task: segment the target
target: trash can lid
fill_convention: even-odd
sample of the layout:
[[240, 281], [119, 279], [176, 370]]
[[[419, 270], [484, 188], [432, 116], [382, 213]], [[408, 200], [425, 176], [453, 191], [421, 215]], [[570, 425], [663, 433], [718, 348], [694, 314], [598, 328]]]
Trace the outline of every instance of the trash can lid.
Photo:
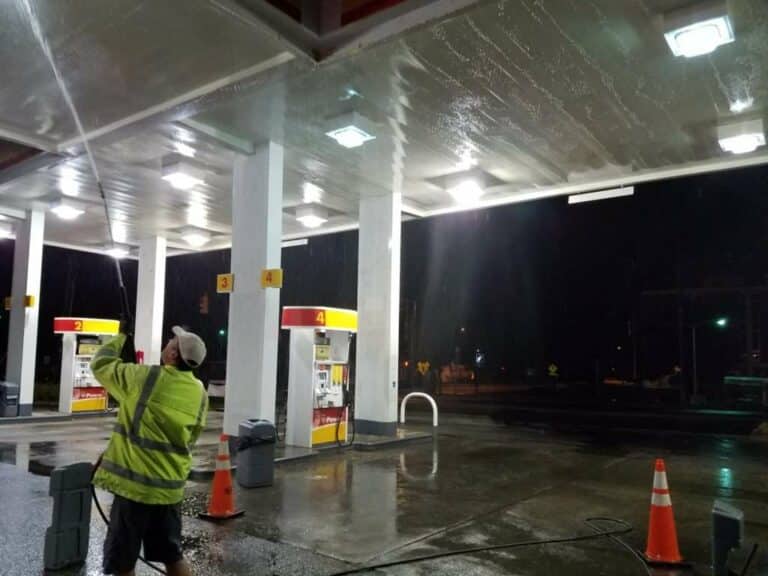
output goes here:
[[239, 426], [239, 436], [242, 437], [258, 438], [264, 440], [271, 440], [275, 438], [276, 433], [274, 424], [268, 420], [258, 419], [248, 419], [241, 422]]

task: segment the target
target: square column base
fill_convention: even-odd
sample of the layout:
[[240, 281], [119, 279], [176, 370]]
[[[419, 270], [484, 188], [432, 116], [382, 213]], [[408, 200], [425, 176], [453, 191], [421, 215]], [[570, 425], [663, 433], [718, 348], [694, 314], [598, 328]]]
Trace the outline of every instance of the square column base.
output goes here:
[[378, 421], [355, 419], [355, 433], [363, 435], [393, 436], [397, 436], [397, 422], [380, 422]]

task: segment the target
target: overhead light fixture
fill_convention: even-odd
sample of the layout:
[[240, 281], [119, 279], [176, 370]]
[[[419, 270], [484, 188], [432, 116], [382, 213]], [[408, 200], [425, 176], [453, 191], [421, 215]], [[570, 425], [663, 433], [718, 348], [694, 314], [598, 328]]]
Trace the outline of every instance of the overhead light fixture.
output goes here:
[[127, 238], [127, 226], [125, 221], [119, 221], [114, 219], [112, 226], [112, 237], [115, 242], [122, 243], [126, 242]]
[[354, 112], [332, 120], [329, 124], [332, 128], [326, 132], [327, 136], [333, 139], [340, 145], [346, 148], [356, 148], [376, 138], [373, 134], [372, 124], [368, 119], [357, 113]]
[[10, 223], [6, 222], [0, 222], [0, 239], [5, 239], [13, 237], [13, 227]]
[[127, 248], [115, 245], [113, 246], [109, 246], [105, 248], [105, 253], [109, 256], [115, 259], [123, 259], [129, 255], [129, 251]]
[[301, 206], [296, 209], [296, 220], [300, 222], [305, 228], [317, 228], [328, 221], [328, 217], [327, 210], [316, 206], [309, 205], [307, 206]]
[[634, 195], [634, 186], [618, 188], [586, 193], [575, 194], [568, 197], [568, 204], [575, 204], [616, 198], [630, 196]]
[[209, 210], [205, 204], [201, 202], [191, 202], [187, 208], [187, 224], [198, 227], [204, 227], [208, 225], [208, 214]]
[[752, 107], [754, 103], [754, 98], [748, 97], [744, 99], [738, 99], [731, 103], [730, 104], [730, 111], [734, 113], [740, 113]]
[[181, 190], [188, 190], [204, 182], [205, 181], [180, 171], [170, 173], [163, 176], [163, 179], [170, 183], [175, 188]]
[[194, 158], [196, 154], [196, 150], [191, 146], [181, 141], [174, 142], [174, 147], [177, 152], [185, 157]]
[[167, 181], [175, 188], [181, 190], [188, 190], [198, 185], [204, 184], [203, 176], [203, 171], [197, 166], [185, 160], [179, 154], [172, 154], [163, 158], [162, 163], [162, 178]]
[[467, 179], [460, 182], [456, 185], [447, 189], [448, 193], [452, 196], [457, 203], [461, 205], [470, 205], [477, 204], [484, 193], [484, 190], [478, 182], [474, 179]]
[[310, 182], [305, 182], [303, 185], [303, 202], [306, 204], [317, 203], [322, 200], [323, 191], [321, 188]]
[[667, 14], [664, 18], [665, 24], [665, 38], [674, 55], [689, 58], [708, 54], [713, 52], [719, 47], [734, 41], [734, 34], [725, 0], [719, 0], [702, 5], [697, 5]]
[[211, 235], [207, 231], [191, 228], [184, 231], [181, 237], [187, 244], [193, 248], [200, 248], [208, 243], [211, 239]]
[[77, 175], [76, 170], [68, 166], [64, 166], [61, 170], [59, 175], [58, 184], [60, 190], [63, 195], [71, 197], [75, 197], [79, 195], [80, 191], [80, 185], [77, 179]]
[[73, 220], [84, 214], [85, 211], [77, 206], [66, 202], [58, 202], [50, 208], [51, 212], [57, 215], [61, 220]]
[[759, 147], [764, 146], [766, 142], [764, 128], [762, 118], [752, 120], [722, 125], [718, 127], [718, 138], [721, 149], [734, 154], [743, 154], [753, 152]]

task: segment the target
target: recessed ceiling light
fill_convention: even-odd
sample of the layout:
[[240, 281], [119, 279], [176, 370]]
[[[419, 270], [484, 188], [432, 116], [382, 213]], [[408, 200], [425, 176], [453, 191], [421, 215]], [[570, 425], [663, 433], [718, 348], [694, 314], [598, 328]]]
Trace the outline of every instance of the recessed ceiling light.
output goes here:
[[730, 111], [734, 113], [740, 113], [747, 109], [751, 108], [754, 103], [754, 98], [748, 97], [744, 99], [738, 99], [730, 104]]
[[308, 205], [310, 206], [301, 206], [296, 209], [296, 220], [300, 222], [305, 228], [317, 228], [328, 221], [326, 210], [320, 207]]
[[187, 157], [191, 158], [195, 157], [196, 151], [193, 147], [183, 142], [178, 141], [174, 143], [175, 150], [180, 154]]
[[711, 53], [721, 46], [735, 41], [733, 30], [725, 1], [715, 1], [703, 6], [695, 6], [691, 8], [687, 8], [665, 15], [665, 38], [674, 55], [690, 58]]
[[75, 197], [79, 195], [80, 191], [80, 185], [76, 178], [77, 173], [72, 167], [64, 166], [61, 170], [59, 175], [58, 184], [60, 191], [66, 196]]
[[470, 205], [478, 203], [484, 193], [483, 189], [477, 181], [473, 179], [467, 179], [460, 182], [447, 190], [457, 203], [463, 205]]
[[203, 202], [191, 202], [187, 208], [187, 224], [198, 227], [205, 227], [208, 223], [208, 208]]
[[321, 202], [322, 198], [323, 191], [321, 188], [310, 182], [305, 182], [303, 185], [303, 202], [306, 204]]
[[755, 119], [753, 120], [723, 125], [718, 128], [718, 138], [721, 149], [734, 154], [743, 154], [755, 151], [757, 148], [765, 145], [765, 133], [762, 119]]
[[112, 236], [115, 242], [122, 243], [126, 242], [127, 238], [127, 224], [123, 221], [114, 220], [112, 224]]
[[198, 185], [204, 184], [203, 175], [203, 170], [193, 163], [183, 158], [177, 154], [166, 155], [162, 160], [162, 178], [167, 181], [175, 188], [181, 190], [188, 190]]
[[118, 246], [112, 246], [105, 249], [106, 254], [113, 258], [118, 259], [123, 259], [129, 255], [129, 251], [127, 248]]
[[188, 190], [200, 184], [204, 184], [204, 181], [200, 179], [183, 172], [180, 171], [176, 172], [172, 172], [161, 177], [172, 185], [175, 188], [181, 190]]
[[51, 208], [51, 212], [57, 215], [61, 220], [73, 220], [84, 214], [84, 210], [74, 205], [68, 203], [60, 202]]
[[373, 132], [372, 123], [366, 118], [355, 112], [353, 112], [331, 120], [328, 124], [330, 129], [326, 131], [326, 135], [333, 139], [340, 145], [346, 148], [355, 148], [361, 146], [367, 142], [376, 138], [372, 133]]
[[762, 134], [744, 134], [733, 137], [725, 138], [719, 140], [720, 145], [723, 150], [735, 154], [743, 154], [753, 152], [759, 147], [765, 145], [765, 136]]
[[194, 229], [189, 229], [182, 233], [182, 239], [190, 246], [194, 248], [199, 248], [207, 244], [211, 238], [210, 234], [206, 231]]
[[326, 133], [328, 136], [337, 141], [337, 143], [346, 148], [356, 148], [371, 140], [375, 139], [375, 137], [354, 125], [349, 125]]

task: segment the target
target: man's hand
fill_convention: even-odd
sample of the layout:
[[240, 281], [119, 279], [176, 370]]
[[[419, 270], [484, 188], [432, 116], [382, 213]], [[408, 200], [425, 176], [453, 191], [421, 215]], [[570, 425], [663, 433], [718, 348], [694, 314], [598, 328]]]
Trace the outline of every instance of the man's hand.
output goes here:
[[134, 332], [134, 324], [133, 319], [125, 315], [121, 315], [119, 329], [119, 333], [124, 334], [128, 336], [133, 336]]

